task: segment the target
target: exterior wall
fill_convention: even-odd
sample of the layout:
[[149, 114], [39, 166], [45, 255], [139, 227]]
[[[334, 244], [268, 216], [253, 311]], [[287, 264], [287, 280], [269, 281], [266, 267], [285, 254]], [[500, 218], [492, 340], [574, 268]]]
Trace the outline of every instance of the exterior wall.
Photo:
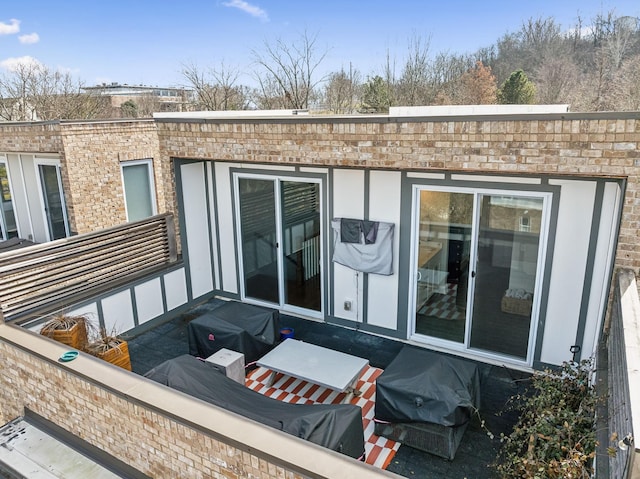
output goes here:
[[[464, 118], [395, 118], [391, 117], [339, 118], [300, 117], [293, 119], [216, 119], [180, 122], [169, 119], [157, 120], [163, 162], [169, 162], [171, 158], [204, 159], [306, 166], [328, 166], [373, 169], [397, 169], [417, 171], [485, 172], [530, 175], [557, 175], [626, 178], [627, 187], [615, 265], [640, 271], [640, 249], [637, 245], [637, 232], [640, 225], [640, 113], [627, 113], [582, 114], [576, 113], [519, 116], [470, 117]], [[169, 183], [165, 194], [168, 198], [174, 191]]]
[[[636, 194], [640, 121], [634, 118], [620, 119], [611, 114], [598, 117], [574, 115], [546, 115], [546, 119], [505, 119], [477, 120], [382, 118], [228, 119], [158, 121], [163, 162], [175, 158], [199, 161], [179, 164], [202, 173], [179, 185], [183, 208], [197, 189], [201, 211], [210, 213], [210, 240], [206, 244], [201, 222], [208, 216], [202, 212], [198, 219], [181, 213], [181, 217], [200, 228], [198, 249], [187, 243], [187, 250], [194, 250], [200, 270], [207, 257], [208, 278], [222, 276], [214, 285], [214, 291], [239, 299], [236, 239], [234, 230], [232, 172], [246, 171], [298, 175], [315, 172], [328, 187], [326, 220], [335, 217], [351, 217], [393, 222], [397, 226], [394, 247], [394, 272], [392, 276], [360, 275], [325, 258], [325, 320], [367, 331], [417, 342], [486, 361], [512, 361], [433, 341], [413, 333], [411, 315], [410, 227], [412, 208], [409, 198], [412, 185], [532, 192], [548, 196], [550, 211], [550, 255], [542, 257], [545, 273], [535, 297], [541, 308], [534, 308], [527, 361], [512, 360], [514, 365], [540, 367], [572, 359], [571, 347], [578, 345], [582, 349], [573, 359], [590, 356], [595, 350], [596, 339], [601, 328], [614, 253], [622, 193], [627, 186], [627, 196]], [[633, 204], [627, 198], [616, 262], [617, 266], [640, 265], [640, 255], [627, 247], [636, 241], [623, 235], [636, 226]], [[325, 228], [325, 239], [333, 236], [329, 228]], [[214, 177], [205, 179], [205, 173], [214, 170]], [[345, 301], [353, 305], [345, 311]]]
[[[133, 160], [152, 159], [155, 185], [165, 185], [165, 169], [159, 160], [158, 144], [155, 125], [150, 121], [124, 121], [118, 122], [64, 123], [61, 129], [61, 135], [64, 147], [64, 156], [62, 166], [64, 189], [66, 193], [70, 219], [74, 232], [81, 234], [99, 229], [117, 225], [126, 222], [125, 202], [120, 163]], [[156, 196], [158, 212], [166, 212], [165, 190], [158, 186]]]
[[0, 123], [0, 152], [21, 153], [48, 153], [63, 154], [63, 148], [62, 139], [60, 135], [60, 124], [56, 122], [32, 124], [32, 123]]
[[22, 329], [0, 323], [0, 425], [24, 414], [26, 408], [138, 470], [154, 478], [209, 478], [296, 479], [306, 477], [324, 478], [347, 477], [358, 479], [377, 477], [399, 477], [311, 443], [237, 416], [82, 353], [72, 362], [63, 365], [56, 360], [68, 347]]
[[[114, 226], [126, 222], [125, 201], [120, 163], [133, 160], [152, 159], [156, 192], [156, 203], [159, 214], [168, 210], [164, 192], [169, 190], [173, 175], [160, 160], [156, 126], [152, 120], [76, 122], [26, 123], [0, 124], [0, 152], [11, 158], [19, 154], [30, 154], [59, 159], [61, 167], [62, 180], [71, 232], [80, 234]], [[37, 195], [39, 191], [30, 191], [32, 196]], [[31, 207], [38, 202], [31, 201]]]

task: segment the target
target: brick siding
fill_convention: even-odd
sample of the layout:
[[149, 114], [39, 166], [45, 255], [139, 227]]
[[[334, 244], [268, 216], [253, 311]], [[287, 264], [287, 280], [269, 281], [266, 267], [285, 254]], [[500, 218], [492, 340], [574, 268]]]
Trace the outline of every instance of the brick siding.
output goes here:
[[[640, 269], [640, 246], [636, 237], [640, 224], [640, 191], [638, 180], [640, 169], [640, 115], [636, 113], [576, 114], [536, 115], [534, 119], [521, 118], [469, 119], [364, 118], [360, 119], [304, 117], [292, 119], [226, 119], [195, 122], [158, 121], [158, 132], [163, 163], [173, 157], [227, 161], [402, 170], [496, 173], [553, 176], [619, 177], [628, 179], [616, 261], [616, 267]], [[166, 196], [174, 193], [170, 184]]]

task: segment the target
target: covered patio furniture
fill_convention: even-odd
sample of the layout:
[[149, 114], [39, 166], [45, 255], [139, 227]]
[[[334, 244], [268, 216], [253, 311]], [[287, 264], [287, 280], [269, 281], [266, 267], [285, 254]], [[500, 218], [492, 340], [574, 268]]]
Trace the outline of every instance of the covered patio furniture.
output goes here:
[[477, 366], [472, 362], [447, 356], [416, 347], [405, 346], [379, 377], [376, 384], [376, 403], [375, 408], [376, 434], [381, 435], [408, 445], [453, 460], [460, 441], [473, 414], [480, 407], [480, 378]]
[[225, 376], [215, 364], [187, 355], [183, 355], [162, 363], [145, 374], [147, 378], [258, 422], [352, 457], [361, 458], [364, 454], [364, 437], [361, 407], [349, 404], [295, 404], [287, 403], [265, 396], [246, 387]]
[[229, 301], [216, 309], [200, 316], [190, 322], [188, 328], [189, 354], [203, 358], [207, 358], [223, 348], [245, 354], [246, 363], [254, 362], [274, 347], [279, 336], [278, 329], [279, 311], [233, 301]]

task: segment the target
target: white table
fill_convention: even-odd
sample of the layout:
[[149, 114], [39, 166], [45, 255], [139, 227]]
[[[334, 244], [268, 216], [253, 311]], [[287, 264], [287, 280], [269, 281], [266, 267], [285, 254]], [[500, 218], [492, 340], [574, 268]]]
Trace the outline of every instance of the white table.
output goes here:
[[301, 379], [340, 392], [347, 392], [347, 396], [342, 402], [350, 402], [352, 396], [360, 394], [354, 387], [363, 370], [370, 364], [368, 360], [294, 339], [287, 339], [256, 362], [257, 365], [269, 369], [272, 373], [269, 384], [271, 385], [277, 372]]

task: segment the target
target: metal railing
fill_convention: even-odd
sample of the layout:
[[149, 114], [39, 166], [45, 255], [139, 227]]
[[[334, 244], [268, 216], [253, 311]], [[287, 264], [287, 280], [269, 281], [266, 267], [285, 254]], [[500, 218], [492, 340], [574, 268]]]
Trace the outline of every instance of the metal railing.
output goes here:
[[129, 282], [134, 279], [162, 268], [178, 259], [173, 215], [161, 214], [142, 220], [102, 230], [29, 247], [0, 254], [0, 311], [6, 320], [21, 322], [35, 316], [58, 310]]

